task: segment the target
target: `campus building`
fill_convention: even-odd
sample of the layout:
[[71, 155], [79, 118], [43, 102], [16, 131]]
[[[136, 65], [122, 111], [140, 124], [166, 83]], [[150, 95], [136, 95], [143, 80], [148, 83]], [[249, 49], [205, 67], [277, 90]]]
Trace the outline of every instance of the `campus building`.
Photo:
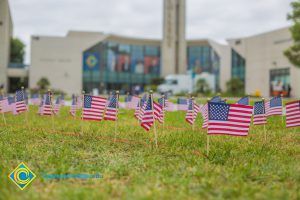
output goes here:
[[229, 45], [231, 48], [232, 61], [231, 70], [231, 77], [237, 77], [244, 81], [246, 94], [254, 94], [257, 90], [264, 96], [275, 96], [282, 92], [285, 95], [287, 95], [290, 87], [291, 91], [291, 96], [300, 97], [300, 69], [292, 65], [284, 55], [283, 52], [293, 44], [289, 27], [280, 29], [252, 36], [243, 38], [232, 39], [228, 40]]
[[38, 87], [37, 82], [44, 77], [50, 81], [51, 88], [63, 91], [69, 94], [79, 94], [83, 90], [90, 92], [94, 89], [104, 92], [111, 90], [118, 89], [124, 92], [129, 91], [136, 85], [144, 86], [150, 84], [153, 79], [172, 74], [198, 74], [204, 72], [214, 75], [216, 80], [215, 87], [218, 91], [226, 91], [226, 83], [233, 78], [238, 78], [244, 82], [246, 94], [261, 94], [266, 97], [277, 95], [281, 93], [300, 98], [300, 69], [293, 66], [283, 54], [283, 51], [293, 44], [288, 27], [252, 36], [227, 40], [227, 44], [220, 44], [210, 39], [201, 39], [187, 40], [185, 35], [186, 5], [186, 0], [164, 0], [163, 29], [162, 40], [136, 38], [98, 32], [69, 31], [66, 36], [42, 36], [36, 35], [31, 37], [31, 65], [29, 69], [24, 65], [9, 63], [9, 46], [13, 28], [9, 5], [7, 0], [0, 0], [0, 85], [3, 84], [8, 91], [13, 92], [19, 79], [29, 79], [29, 88], [33, 89]]
[[0, 0], [0, 85], [5, 87], [5, 89], [7, 88], [8, 76], [8, 71], [7, 69], [9, 64], [9, 60], [10, 54], [9, 56], [10, 48], [10, 41], [12, 36], [13, 30], [13, 26], [12, 19], [9, 6], [8, 0]]

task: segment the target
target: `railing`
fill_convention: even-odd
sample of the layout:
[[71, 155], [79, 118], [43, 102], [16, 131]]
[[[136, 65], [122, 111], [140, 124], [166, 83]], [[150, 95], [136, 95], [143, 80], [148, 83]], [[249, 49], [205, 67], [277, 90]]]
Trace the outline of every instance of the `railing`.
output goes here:
[[20, 69], [24, 69], [29, 67], [30, 66], [25, 64], [19, 63], [9, 63], [8, 66], [8, 68]]

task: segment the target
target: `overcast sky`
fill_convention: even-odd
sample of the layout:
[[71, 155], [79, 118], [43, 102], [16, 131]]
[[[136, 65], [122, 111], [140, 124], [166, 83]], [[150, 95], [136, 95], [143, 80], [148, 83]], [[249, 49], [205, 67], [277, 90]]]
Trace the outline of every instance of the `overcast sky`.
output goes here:
[[[123, 35], [150, 38], [162, 38], [162, 14], [163, 0], [9, 0], [10, 2], [14, 25], [14, 35], [22, 39], [26, 43], [27, 47], [26, 63], [29, 63], [30, 39], [30, 35], [47, 35], [64, 36], [68, 30], [97, 31], [102, 31], [108, 33], [115, 33]], [[187, 26], [186, 28], [187, 38], [210, 38], [223, 42], [228, 38], [233, 38], [247, 36], [271, 30], [288, 26], [290, 24], [286, 19], [287, 13], [291, 11], [290, 4], [291, 0], [187, 0]]]

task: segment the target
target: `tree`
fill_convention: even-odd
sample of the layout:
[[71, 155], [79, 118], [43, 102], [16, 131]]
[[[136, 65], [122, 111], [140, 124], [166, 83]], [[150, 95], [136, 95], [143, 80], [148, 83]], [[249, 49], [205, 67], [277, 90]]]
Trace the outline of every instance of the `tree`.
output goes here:
[[233, 78], [226, 83], [227, 89], [227, 93], [230, 95], [235, 95], [239, 96], [244, 94], [244, 83], [241, 79], [237, 78]]
[[42, 77], [37, 83], [37, 84], [41, 90], [43, 90], [47, 89], [50, 85], [50, 83], [48, 79], [44, 77]]
[[11, 42], [10, 57], [10, 62], [13, 63], [19, 63], [23, 64], [24, 60], [25, 49], [25, 45], [21, 40], [17, 38], [13, 38], [12, 40], [11, 38]]
[[291, 3], [293, 10], [291, 14], [288, 14], [288, 20], [290, 20], [293, 22], [293, 26], [290, 29], [290, 30], [294, 43], [291, 47], [284, 51], [284, 55], [288, 58], [291, 63], [297, 67], [300, 67], [300, 1], [298, 0]]
[[198, 93], [205, 94], [209, 94], [211, 91], [208, 84], [205, 79], [199, 79], [196, 84], [196, 92]]

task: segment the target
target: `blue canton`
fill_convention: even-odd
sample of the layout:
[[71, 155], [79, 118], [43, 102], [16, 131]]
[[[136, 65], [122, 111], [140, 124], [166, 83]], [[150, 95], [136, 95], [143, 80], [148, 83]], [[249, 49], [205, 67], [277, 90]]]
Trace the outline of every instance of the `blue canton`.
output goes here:
[[281, 97], [275, 97], [271, 99], [270, 102], [270, 108], [275, 107], [282, 106], [282, 102]]
[[181, 105], [187, 105], [188, 101], [187, 103], [187, 99], [183, 98], [178, 98], [177, 103]]
[[213, 120], [226, 121], [228, 120], [229, 108], [230, 110], [230, 105], [222, 103], [219, 103], [209, 102], [208, 106], [209, 120]]
[[45, 105], [51, 105], [50, 100], [50, 96], [51, 95], [47, 94], [45, 100]]
[[249, 97], [247, 96], [248, 97], [244, 97], [240, 99], [237, 103], [237, 104], [244, 105], [249, 105]]
[[108, 107], [112, 108], [116, 108], [117, 102], [116, 103], [117, 99], [117, 96], [116, 95], [112, 95], [109, 103]]
[[147, 104], [145, 110], [149, 111], [152, 110], [152, 103], [151, 94], [148, 99]]
[[222, 101], [220, 96], [217, 96], [213, 97], [210, 101], [210, 102], [219, 103], [224, 103], [226, 102]]
[[266, 114], [265, 113], [264, 101], [258, 101], [260, 102], [255, 102], [254, 107], [254, 115]]
[[17, 91], [16, 92], [16, 100], [17, 102], [24, 101], [24, 91], [23, 90], [19, 90]]
[[84, 108], [91, 108], [92, 104], [92, 96], [88, 95], [85, 95], [84, 98]]

